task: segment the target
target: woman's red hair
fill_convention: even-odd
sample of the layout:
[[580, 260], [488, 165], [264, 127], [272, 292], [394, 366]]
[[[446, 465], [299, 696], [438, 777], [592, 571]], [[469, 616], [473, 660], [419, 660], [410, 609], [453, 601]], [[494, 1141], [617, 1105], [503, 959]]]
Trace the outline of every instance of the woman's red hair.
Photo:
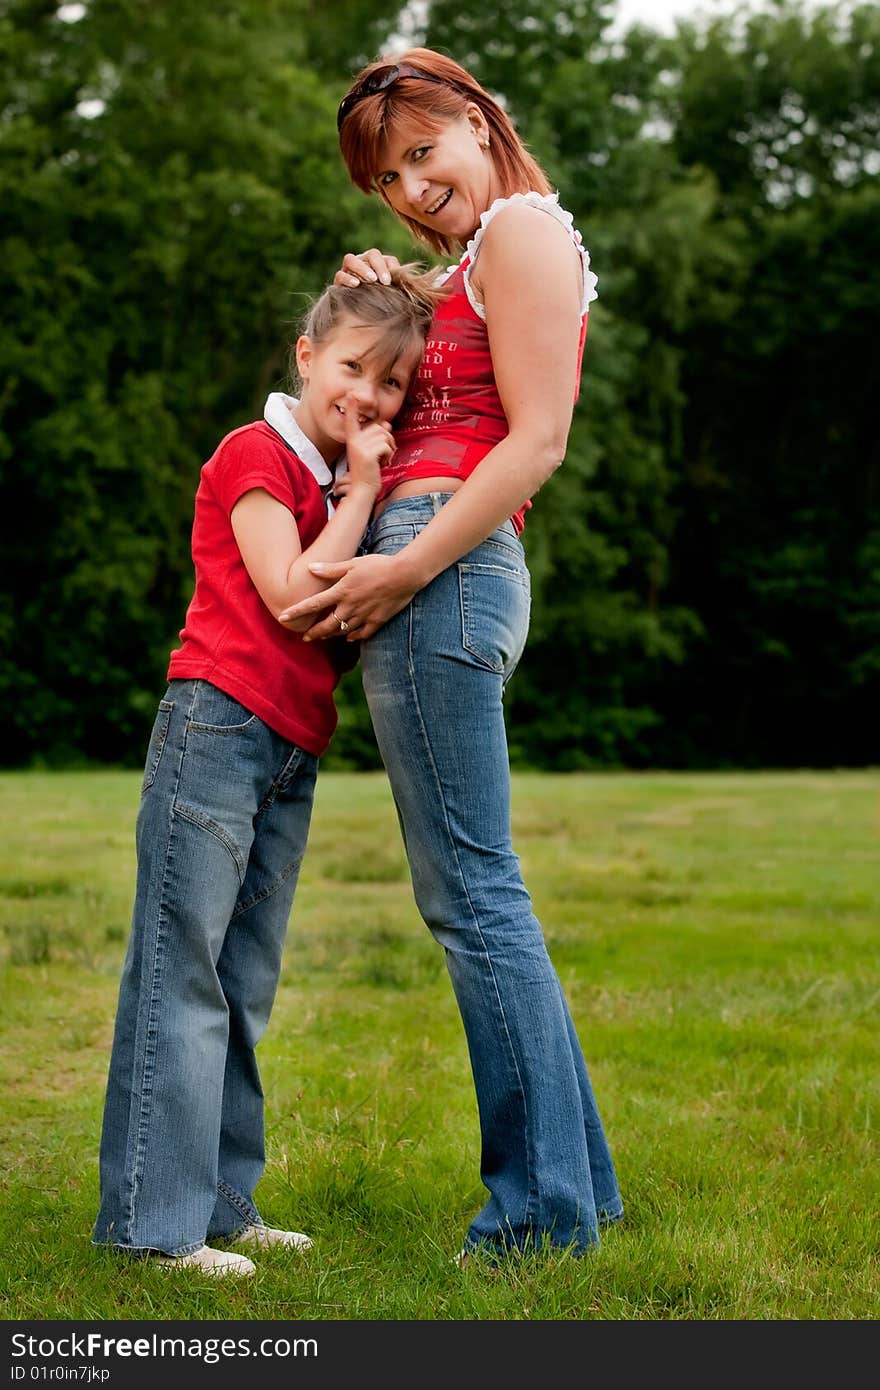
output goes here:
[[[463, 67], [444, 55], [426, 48], [412, 48], [391, 58], [379, 59], [363, 68], [348, 89], [351, 95], [371, 73], [396, 62], [408, 64], [441, 81], [425, 81], [405, 76], [376, 93], [362, 98], [344, 119], [339, 136], [341, 153], [353, 183], [366, 193], [383, 192], [374, 182], [383, 147], [396, 130], [415, 124], [439, 131], [446, 122], [460, 118], [470, 102], [479, 106], [490, 130], [490, 150], [504, 195], [533, 190], [544, 194], [552, 190], [546, 175], [525, 146], [504, 109]], [[418, 240], [447, 257], [455, 250], [455, 241], [400, 214], [396, 214]]]

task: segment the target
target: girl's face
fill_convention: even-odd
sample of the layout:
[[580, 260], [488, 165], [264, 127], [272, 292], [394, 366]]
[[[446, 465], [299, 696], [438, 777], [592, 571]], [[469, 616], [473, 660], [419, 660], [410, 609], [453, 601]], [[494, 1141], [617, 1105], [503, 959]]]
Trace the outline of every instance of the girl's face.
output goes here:
[[381, 150], [375, 183], [393, 211], [463, 244], [478, 227], [481, 215], [502, 192], [488, 143], [489, 130], [480, 108], [471, 103], [460, 118], [444, 122], [439, 132], [412, 124], [395, 130]]
[[302, 335], [296, 344], [296, 361], [303, 388], [299, 405], [295, 412], [297, 423], [329, 464], [339, 456], [345, 443], [346, 398], [351, 392], [356, 400], [360, 423], [392, 421], [401, 409], [410, 380], [422, 356], [424, 345], [420, 339], [388, 370], [374, 350], [383, 333], [382, 327], [343, 320], [319, 345]]

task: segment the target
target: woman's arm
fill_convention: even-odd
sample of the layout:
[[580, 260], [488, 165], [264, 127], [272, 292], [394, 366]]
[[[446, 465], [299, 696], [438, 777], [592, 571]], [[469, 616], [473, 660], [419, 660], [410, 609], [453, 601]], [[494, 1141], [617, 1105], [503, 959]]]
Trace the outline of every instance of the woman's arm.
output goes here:
[[[322, 578], [336, 580], [325, 596], [351, 624], [350, 640], [366, 638], [410, 601], [414, 593], [483, 540], [539, 490], [564, 457], [575, 397], [582, 285], [581, 260], [565, 228], [541, 210], [514, 204], [496, 216], [486, 229], [477, 266], [496, 381], [510, 429], [505, 439], [493, 448], [420, 534], [394, 557], [368, 556], [315, 570]], [[309, 638], [335, 636], [339, 627], [333, 620], [315, 623]], [[293, 609], [295, 619], [317, 611], [318, 603], [310, 599]]]

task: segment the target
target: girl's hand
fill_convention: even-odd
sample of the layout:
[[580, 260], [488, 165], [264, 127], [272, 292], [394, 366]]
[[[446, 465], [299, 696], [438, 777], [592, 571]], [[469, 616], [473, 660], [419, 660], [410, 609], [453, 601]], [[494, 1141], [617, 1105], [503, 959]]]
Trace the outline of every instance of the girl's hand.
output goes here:
[[378, 281], [386, 285], [391, 283], [390, 269], [399, 268], [400, 262], [396, 256], [384, 254], [376, 248], [371, 248], [362, 253], [348, 253], [343, 257], [342, 266], [335, 274], [333, 284], [344, 287], [352, 287], [364, 282], [373, 282]]
[[352, 485], [352, 480], [349, 472], [347, 472], [335, 480], [333, 486], [331, 494], [332, 498], [335, 502], [339, 501], [349, 493]]
[[328, 588], [290, 607], [278, 616], [281, 623], [327, 611], [329, 606], [333, 611], [310, 627], [302, 640], [307, 641], [331, 638], [343, 635], [351, 642], [368, 639], [386, 622], [409, 603], [416, 591], [404, 577], [393, 556], [369, 555], [345, 561], [309, 564], [310, 571], [325, 581], [336, 580]]
[[381, 465], [390, 459], [396, 449], [390, 423], [386, 421], [370, 421], [360, 415], [357, 400], [353, 393], [348, 393], [345, 403], [345, 426], [347, 471], [340, 481], [338, 491], [340, 496], [354, 485], [370, 487], [375, 497], [379, 490]]

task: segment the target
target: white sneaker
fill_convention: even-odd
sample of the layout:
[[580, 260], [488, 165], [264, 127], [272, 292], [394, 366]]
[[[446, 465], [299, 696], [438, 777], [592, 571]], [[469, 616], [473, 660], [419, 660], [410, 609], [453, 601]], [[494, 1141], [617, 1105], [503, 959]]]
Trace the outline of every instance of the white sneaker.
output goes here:
[[165, 1268], [182, 1269], [197, 1269], [212, 1276], [230, 1275], [247, 1276], [254, 1274], [257, 1266], [247, 1257], [235, 1253], [221, 1251], [204, 1245], [191, 1253], [178, 1256], [164, 1256], [158, 1259], [157, 1263]]
[[313, 1244], [312, 1239], [300, 1232], [282, 1230], [264, 1225], [253, 1224], [246, 1227], [233, 1238], [236, 1244], [241, 1243], [258, 1246], [262, 1248], [281, 1246], [301, 1250], [308, 1250]]

